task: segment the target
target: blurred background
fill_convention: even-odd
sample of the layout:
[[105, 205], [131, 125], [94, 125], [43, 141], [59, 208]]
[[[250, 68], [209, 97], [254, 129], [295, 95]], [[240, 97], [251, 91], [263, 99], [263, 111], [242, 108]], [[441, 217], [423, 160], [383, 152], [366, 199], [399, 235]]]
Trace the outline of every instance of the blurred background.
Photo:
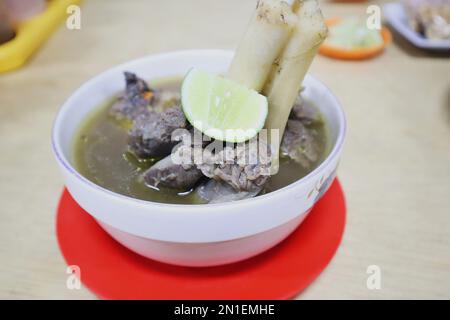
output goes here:
[[[326, 18], [356, 18], [365, 22], [369, 5], [380, 9], [382, 23], [392, 35], [392, 40], [376, 56], [362, 60], [343, 60], [321, 54], [315, 59], [310, 71], [331, 89], [344, 106], [348, 120], [348, 136], [338, 174], [347, 198], [347, 225], [342, 244], [329, 266], [299, 298], [366, 298], [370, 299], [411, 298], [450, 298], [450, 48], [449, 44], [450, 0], [380, 1], [342, 1], [321, 0], [321, 7]], [[66, 289], [66, 266], [59, 252], [55, 234], [55, 212], [63, 184], [51, 151], [50, 132], [57, 111], [70, 94], [88, 79], [113, 66], [146, 55], [173, 50], [211, 48], [234, 49], [255, 6], [255, 0], [88, 0], [82, 1], [48, 0], [0, 0], [0, 298], [64, 298], [69, 299], [96, 298], [87, 289], [71, 290]], [[370, 265], [378, 265], [382, 273], [382, 288], [370, 291], [366, 285], [367, 269]], [[402, 11], [390, 11], [388, 24], [385, 4], [396, 3]], [[401, 30], [397, 23], [409, 30]]]

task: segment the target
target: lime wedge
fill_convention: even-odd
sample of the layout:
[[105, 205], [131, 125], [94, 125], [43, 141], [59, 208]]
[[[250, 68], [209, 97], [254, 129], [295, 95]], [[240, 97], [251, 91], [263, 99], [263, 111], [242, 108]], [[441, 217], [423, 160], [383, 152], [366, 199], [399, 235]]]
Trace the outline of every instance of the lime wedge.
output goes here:
[[267, 98], [255, 91], [225, 78], [196, 69], [191, 69], [186, 76], [182, 85], [182, 105], [185, 116], [192, 125], [206, 135], [215, 139], [230, 142], [243, 142], [252, 138], [263, 128], [268, 112], [268, 105]]

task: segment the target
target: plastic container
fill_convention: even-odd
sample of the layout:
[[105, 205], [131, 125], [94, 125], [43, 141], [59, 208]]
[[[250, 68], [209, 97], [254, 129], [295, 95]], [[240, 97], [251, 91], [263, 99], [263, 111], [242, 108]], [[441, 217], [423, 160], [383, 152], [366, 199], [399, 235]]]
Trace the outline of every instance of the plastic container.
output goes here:
[[[17, 24], [15, 32], [15, 37], [9, 41], [0, 45], [0, 73], [8, 71], [22, 66], [28, 59], [43, 43], [57, 27], [61, 23], [66, 20], [68, 6], [75, 4], [79, 4], [81, 0], [53, 0], [48, 3], [46, 10], [35, 16]], [[36, 12], [37, 7], [33, 8], [30, 7], [28, 13]]]

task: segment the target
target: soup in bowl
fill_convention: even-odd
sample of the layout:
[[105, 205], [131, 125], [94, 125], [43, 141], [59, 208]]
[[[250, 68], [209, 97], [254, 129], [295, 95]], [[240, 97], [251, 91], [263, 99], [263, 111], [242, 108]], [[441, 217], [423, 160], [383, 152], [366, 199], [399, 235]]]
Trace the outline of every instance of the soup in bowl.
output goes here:
[[[284, 172], [288, 180], [285, 184], [281, 181], [271, 190], [253, 197], [232, 201], [213, 203], [184, 202], [182, 195], [171, 194], [182, 198], [169, 203], [171, 198], [145, 195], [126, 193], [95, 181], [80, 162], [79, 145], [83, 130], [87, 133], [92, 132], [86, 129], [99, 118], [105, 108], [109, 108], [112, 97], [117, 97], [124, 87], [123, 71], [134, 73], [163, 89], [168, 86], [164, 79], [179, 79], [192, 68], [197, 68], [218, 74], [226, 73], [233, 58], [233, 52], [218, 50], [189, 50], [149, 56], [113, 68], [88, 81], [71, 96], [62, 107], [57, 115], [52, 134], [53, 149], [69, 192], [79, 205], [95, 219], [107, 233], [126, 247], [143, 256], [166, 263], [188, 266], [214, 266], [238, 261], [251, 257], [272, 247], [288, 236], [306, 217], [316, 202], [327, 189], [335, 176], [345, 135], [345, 118], [340, 104], [325, 85], [310, 75], [305, 76], [301, 97], [319, 111], [324, 124], [323, 133], [327, 138], [323, 148], [323, 158], [308, 172], [291, 164], [283, 171], [284, 163], [281, 159], [280, 173]], [[301, 178], [293, 182], [288, 178], [293, 175]], [[173, 80], [172, 89], [177, 87], [177, 81]], [[297, 169], [302, 172], [293, 172]]]

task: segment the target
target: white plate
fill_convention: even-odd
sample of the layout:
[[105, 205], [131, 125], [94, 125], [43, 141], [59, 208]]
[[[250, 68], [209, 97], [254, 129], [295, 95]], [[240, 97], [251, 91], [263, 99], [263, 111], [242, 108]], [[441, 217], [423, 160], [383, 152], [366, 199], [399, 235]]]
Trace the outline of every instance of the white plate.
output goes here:
[[383, 8], [384, 17], [393, 28], [405, 38], [414, 45], [420, 48], [432, 50], [450, 50], [450, 40], [430, 40], [426, 38], [422, 35], [416, 32], [410, 28], [407, 20], [407, 16], [403, 6], [401, 3], [393, 2], [395, 3], [389, 3], [384, 5]]

